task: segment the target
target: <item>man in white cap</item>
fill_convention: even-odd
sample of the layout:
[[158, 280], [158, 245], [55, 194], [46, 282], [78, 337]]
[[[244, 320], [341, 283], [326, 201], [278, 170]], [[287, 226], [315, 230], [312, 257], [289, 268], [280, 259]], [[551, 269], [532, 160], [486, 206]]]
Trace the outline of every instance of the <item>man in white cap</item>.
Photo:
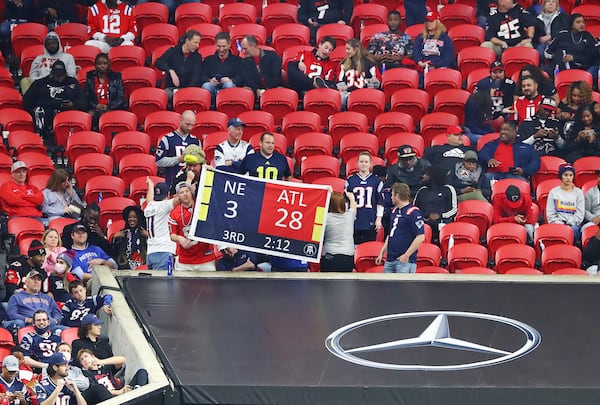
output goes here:
[[215, 150], [214, 159], [214, 165], [217, 169], [234, 173], [238, 173], [242, 160], [248, 155], [254, 153], [252, 146], [246, 141], [242, 139], [245, 123], [238, 118], [233, 118], [229, 120], [227, 129], [229, 135], [228, 139], [220, 143]]
[[14, 400], [18, 399], [21, 404], [30, 404], [31, 402], [30, 393], [26, 385], [18, 377], [19, 367], [19, 360], [14, 355], [8, 355], [3, 359], [2, 366], [2, 371], [0, 375], [0, 384], [5, 386], [7, 398], [10, 402], [12, 404]]
[[29, 184], [27, 177], [28, 171], [26, 163], [22, 161], [17, 161], [12, 164], [11, 171], [11, 179], [0, 186], [0, 202], [3, 209], [9, 217], [29, 217], [37, 219], [41, 221], [42, 213], [38, 207], [43, 203], [43, 195], [41, 191], [33, 185]]

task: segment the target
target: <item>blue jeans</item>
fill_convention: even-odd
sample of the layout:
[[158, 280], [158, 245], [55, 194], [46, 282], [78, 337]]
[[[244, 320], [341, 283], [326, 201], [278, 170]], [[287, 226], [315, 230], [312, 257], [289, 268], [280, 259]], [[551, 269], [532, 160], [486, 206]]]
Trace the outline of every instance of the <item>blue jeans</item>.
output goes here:
[[168, 266], [168, 259], [173, 256], [170, 252], [157, 252], [153, 253], [147, 254], [146, 263], [149, 270], [167, 270]]
[[397, 260], [392, 261], [386, 261], [384, 265], [384, 273], [416, 273], [416, 263], [403, 263]]
[[212, 100], [214, 101], [219, 90], [229, 88], [235, 88], [236, 86], [234, 82], [230, 81], [231, 82], [226, 82], [215, 86], [208, 82], [203, 83], [201, 87], [206, 90], [208, 90], [211, 94]]

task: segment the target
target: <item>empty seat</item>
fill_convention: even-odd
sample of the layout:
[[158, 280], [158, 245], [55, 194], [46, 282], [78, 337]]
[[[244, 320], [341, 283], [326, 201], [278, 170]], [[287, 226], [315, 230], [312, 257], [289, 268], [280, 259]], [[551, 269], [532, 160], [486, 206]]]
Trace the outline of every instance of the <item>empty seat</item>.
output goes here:
[[[285, 23], [275, 27], [272, 32], [272, 46], [274, 47], [278, 54], [282, 55], [287, 48], [294, 46], [309, 45], [310, 33], [308, 27], [302, 24], [294, 23]], [[287, 64], [282, 65], [286, 68]], [[280, 4], [286, 4], [285, 2]]]
[[[447, 224], [440, 230], [439, 237], [441, 251], [443, 257], [447, 257], [448, 253], [450, 240], [453, 240], [454, 246], [453, 248], [463, 243], [478, 244], [480, 239], [479, 232], [477, 226], [469, 223], [455, 222]], [[486, 251], [486, 258], [487, 256], [487, 249]]]
[[485, 40], [485, 30], [480, 26], [473, 24], [458, 24], [448, 29], [448, 34], [453, 42], [456, 54], [458, 53], [463, 49], [470, 47], [478, 47]]
[[329, 117], [336, 113], [340, 112], [341, 108], [341, 97], [339, 91], [333, 89], [323, 88], [316, 89], [311, 89], [305, 93], [303, 101], [304, 110], [307, 111], [313, 112], [319, 115], [321, 119], [321, 125], [326, 126], [328, 121]]
[[357, 272], [364, 272], [371, 267], [376, 266], [375, 261], [379, 254], [383, 246], [382, 242], [372, 241], [374, 242], [365, 242], [358, 245], [355, 250], [354, 261], [354, 265]]
[[321, 122], [321, 117], [316, 113], [308, 111], [297, 111], [286, 114], [283, 118], [282, 125], [282, 132], [288, 139], [288, 144], [292, 144], [297, 136], [303, 133], [310, 132], [321, 132], [322, 127]]
[[151, 145], [150, 137], [146, 133], [134, 131], [125, 131], [115, 135], [112, 141], [111, 149], [110, 153], [114, 159], [116, 165], [118, 165], [121, 159], [128, 154], [137, 153], [150, 153]]
[[141, 32], [149, 25], [160, 23], [167, 23], [169, 15], [169, 11], [167, 5], [160, 3], [155, 4], [149, 3], [142, 3], [133, 7], [133, 14], [135, 18], [138, 30]]
[[21, 109], [11, 108], [5, 108], [0, 110], [0, 124], [5, 132], [6, 131], [24, 130], [32, 132], [34, 131], [34, 127], [33, 122], [31, 115], [27, 112]]
[[[175, 10], [175, 22], [179, 32], [183, 35], [188, 29], [193, 29], [192, 26], [199, 23], [211, 23], [213, 20], [213, 12], [212, 8], [209, 4], [192, 2], [194, 3], [185, 3], [179, 4]], [[205, 35], [203, 31], [199, 30], [203, 36]]]
[[211, 105], [211, 95], [209, 91], [198, 87], [188, 87], [179, 89], [173, 96], [173, 110], [180, 114], [187, 109], [196, 112], [209, 110]]
[[534, 48], [529, 48], [521, 46], [517, 46], [515, 47], [510, 47], [504, 50], [502, 54], [501, 60], [505, 67], [506, 77], [512, 77], [512, 75], [521, 70], [522, 67], [528, 64], [539, 65], [539, 52]]
[[257, 23], [257, 9], [253, 4], [234, 2], [232, 3], [223, 4], [219, 9], [219, 23], [224, 31], [228, 31], [233, 27], [240, 24], [249, 23]]
[[142, 46], [146, 51], [146, 57], [150, 57], [152, 50], [160, 46], [173, 46], [178, 43], [179, 33], [177, 27], [173, 25], [165, 23], [155, 23], [145, 26], [142, 30], [141, 42]]
[[136, 115], [139, 123], [143, 123], [147, 115], [153, 112], [166, 110], [167, 104], [167, 95], [164, 90], [155, 88], [139, 88], [132, 91], [129, 100], [130, 111]]
[[144, 122], [144, 131], [150, 138], [151, 145], [155, 146], [162, 137], [163, 136], [179, 128], [181, 117], [178, 113], [170, 111], [156, 111], [147, 115]]
[[[474, 46], [461, 49], [458, 53], [457, 60], [458, 67], [463, 77], [467, 77], [472, 73], [481, 69], [483, 77], [489, 76], [489, 68], [492, 62], [494, 62], [496, 58], [494, 51], [488, 48], [483, 48], [479, 46]], [[480, 79], [479, 76], [477, 81]]]
[[99, 194], [102, 193], [103, 198], [116, 197], [123, 197], [125, 190], [125, 183], [122, 178], [110, 175], [99, 175], [89, 179], [85, 186], [84, 200], [89, 204], [98, 201]]
[[238, 117], [240, 113], [253, 110], [254, 106], [254, 95], [253, 91], [245, 88], [227, 88], [218, 92], [216, 99], [216, 104], [217, 110], [228, 115], [229, 118], [233, 118]]
[[63, 49], [78, 45], [83, 45], [90, 38], [90, 34], [88, 31], [88, 27], [84, 24], [72, 22], [64, 23], [56, 26], [55, 31], [58, 35], [61, 41], [61, 45], [63, 46]]
[[369, 132], [369, 123], [367, 118], [363, 113], [351, 111], [346, 111], [344, 112], [339, 112], [334, 114], [329, 117], [328, 132], [331, 136], [333, 141], [333, 145], [337, 147], [342, 137], [348, 133], [357, 132]]
[[114, 71], [122, 72], [126, 67], [143, 67], [145, 63], [145, 51], [142, 47], [136, 46], [118, 46], [110, 49], [109, 54], [111, 69]]
[[480, 236], [485, 237], [488, 228], [492, 222], [494, 213], [494, 208], [489, 202], [477, 200], [466, 200], [458, 203], [458, 210], [454, 221], [456, 221], [472, 223], [478, 227]]
[[[298, 7], [289, 3], [272, 3], [263, 8], [262, 13], [262, 25], [266, 27], [267, 31], [267, 35], [271, 37], [276, 28], [288, 23], [297, 23], [297, 17]], [[276, 49], [278, 48], [274, 45], [273, 45]]]
[[[274, 119], [272, 114], [264, 111], [253, 110], [240, 113], [238, 117], [245, 125], [243, 135], [243, 139], [247, 140], [256, 134], [261, 134], [264, 132], [274, 132], [275, 128]], [[282, 153], [286, 153], [285, 148]]]
[[125, 208], [132, 205], [136, 205], [134, 201], [128, 198], [122, 197], [112, 197], [108, 198], [105, 198], [99, 203], [100, 209], [99, 225], [102, 229], [106, 229], [107, 225], [107, 222], [110, 218], [113, 222], [118, 221], [122, 221], [122, 213]]
[[[135, 89], [147, 87], [155, 87], [157, 80], [157, 74], [155, 70], [149, 67], [143, 66], [134, 66], [132, 67], [124, 67], [122, 71], [121, 70], [122, 79], [125, 91], [125, 96], [128, 100], [131, 94]], [[180, 91], [187, 89], [180, 89], [176, 94]]]
[[73, 165], [74, 171], [74, 176], [77, 182], [78, 188], [83, 188], [90, 178], [101, 175], [112, 175], [113, 169], [113, 158], [103, 153], [89, 153], [79, 156]]
[[497, 250], [502, 246], [510, 244], [518, 244], [522, 245], [526, 244], [527, 234], [525, 227], [519, 224], [513, 223], [498, 223], [492, 225], [487, 229], [486, 236], [486, 243], [488, 247], [490, 258], [494, 258]]
[[387, 138], [394, 133], [405, 132], [413, 132], [415, 128], [412, 117], [408, 114], [396, 111], [390, 111], [378, 115], [374, 121], [374, 128], [373, 133], [379, 138], [380, 147], [383, 147]]
[[57, 145], [65, 147], [67, 146], [67, 140], [70, 135], [80, 131], [90, 131], [92, 122], [90, 115], [86, 112], [75, 110], [69, 110], [57, 113], [54, 118], [53, 125], [55, 140]]
[[436, 245], [431, 243], [423, 242], [419, 247], [417, 254], [417, 268], [421, 267], [430, 266], [440, 266], [441, 258], [441, 252], [440, 248]]
[[277, 88], [267, 89], [260, 98], [260, 109], [269, 112], [273, 115], [275, 124], [280, 126], [284, 116], [289, 113], [297, 110], [298, 102], [298, 94], [293, 90], [281, 87], [282, 88]]
[[100, 49], [94, 46], [88, 45], [78, 45], [69, 48], [66, 52], [72, 55], [75, 61], [75, 64], [81, 69], [95, 66], [95, 59], [98, 54], [102, 52]]
[[216, 111], [206, 110], [208, 111], [202, 111], [196, 114], [196, 123], [192, 132], [195, 135], [199, 138], [206, 134], [210, 134], [211, 132], [226, 131], [228, 119], [229, 119], [227, 115], [222, 112]]
[[347, 101], [347, 111], [359, 112], [364, 114], [368, 117], [369, 126], [373, 126], [375, 118], [380, 114], [384, 112], [385, 106], [385, 96], [384, 92], [377, 89], [367, 88], [353, 90], [349, 95]]
[[122, 157], [118, 165], [119, 171], [119, 176], [124, 180], [126, 184], [130, 184], [133, 179], [143, 176], [157, 176], [156, 158], [152, 155], [143, 153], [133, 153]]
[[464, 114], [465, 106], [470, 96], [470, 93], [461, 89], [445, 89], [439, 91], [434, 98], [434, 103], [433, 112], [444, 112], [452, 114], [456, 116], [462, 125], [464, 122]]
[[120, 132], [133, 131], [137, 130], [137, 119], [136, 115], [128, 111], [115, 110], [103, 113], [99, 120], [99, 126], [100, 132], [104, 135], [107, 140], [107, 145], [110, 145], [114, 136]]
[[460, 244], [456, 244], [453, 248], [448, 251], [448, 270], [452, 273], [458, 273], [462, 270], [471, 267], [486, 267], [488, 259], [488, 253], [486, 248], [476, 243], [464, 243]]
[[331, 156], [309, 156], [301, 162], [301, 176], [304, 182], [311, 183], [315, 181], [316, 179], [324, 177], [339, 177], [340, 169], [340, 165], [338, 160]]
[[390, 100], [392, 96], [397, 90], [409, 88], [417, 89], [418, 87], [419, 79], [417, 71], [409, 68], [393, 68], [385, 71], [382, 75], [382, 87], [386, 96], [386, 100]]
[[426, 91], [420, 89], [406, 88], [397, 90], [391, 95], [390, 111], [396, 111], [408, 114], [412, 117], [414, 124], [418, 123], [427, 112], [429, 108], [430, 96]]
[[425, 114], [421, 119], [419, 125], [420, 129], [420, 133], [424, 140], [426, 147], [429, 147], [432, 139], [439, 134], [446, 133], [447, 128], [451, 126], [459, 126], [459, 118], [452, 114], [444, 112], [431, 112], [433, 113]]
[[324, 36], [329, 36], [333, 37], [336, 41], [336, 47], [340, 47], [344, 48], [346, 42], [350, 39], [355, 37], [353, 28], [348, 25], [339, 24], [335, 23], [321, 25], [318, 29], [316, 35], [316, 42], [319, 43]]
[[447, 68], [438, 68], [429, 71], [425, 76], [424, 81], [424, 88], [429, 94], [433, 99], [439, 91], [445, 89], [460, 89], [462, 85], [462, 75], [458, 70]]
[[534, 268], [536, 256], [534, 249], [528, 245], [520, 244], [510, 243], [501, 246], [495, 251], [494, 260], [497, 272], [502, 274], [513, 268], [526, 267]]
[[558, 270], [566, 268], [580, 268], [582, 259], [582, 252], [578, 247], [570, 245], [552, 245], [546, 247], [543, 251], [541, 257], [541, 269], [546, 274], [552, 274]]
[[47, 28], [45, 25], [33, 22], [28, 22], [13, 26], [11, 33], [11, 40], [13, 52], [16, 58], [20, 58], [22, 50], [32, 45], [43, 45], [44, 39], [48, 32]]
[[105, 153], [106, 145], [106, 140], [103, 134], [91, 131], [81, 131], [74, 133], [67, 138], [66, 152], [66, 156], [70, 162], [73, 162], [80, 156], [87, 153]]

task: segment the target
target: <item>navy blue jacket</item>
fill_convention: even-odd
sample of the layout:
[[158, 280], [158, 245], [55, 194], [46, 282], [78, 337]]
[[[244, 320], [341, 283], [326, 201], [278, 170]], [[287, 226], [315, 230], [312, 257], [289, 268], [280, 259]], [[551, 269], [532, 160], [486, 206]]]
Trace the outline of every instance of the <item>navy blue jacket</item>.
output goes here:
[[[538, 154], [532, 146], [521, 142], [515, 142], [513, 145], [513, 157], [515, 166], [523, 169], [523, 176], [530, 176], [536, 173], [540, 167], [540, 159]], [[479, 160], [482, 166], [486, 168], [488, 167], [488, 161], [493, 158], [499, 144], [499, 139], [497, 139], [484, 145], [484, 146], [479, 153]]]

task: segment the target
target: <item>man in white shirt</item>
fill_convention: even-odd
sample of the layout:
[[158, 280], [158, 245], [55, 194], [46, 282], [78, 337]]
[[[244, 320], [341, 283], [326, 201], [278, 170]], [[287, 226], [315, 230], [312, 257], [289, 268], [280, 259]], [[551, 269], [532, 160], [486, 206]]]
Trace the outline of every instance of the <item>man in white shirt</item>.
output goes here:
[[178, 195], [171, 199], [166, 199], [169, 188], [167, 184], [162, 182], [155, 185], [150, 178], [147, 178], [148, 188], [146, 198], [146, 204], [144, 209], [149, 235], [147, 242], [147, 255], [146, 262], [149, 270], [167, 270], [169, 258], [172, 258], [176, 250], [176, 244], [171, 239], [167, 221], [172, 209], [179, 205], [180, 201]]
[[225, 171], [236, 173], [238, 173], [242, 160], [248, 155], [254, 153], [252, 146], [246, 141], [242, 140], [244, 126], [246, 124], [238, 118], [233, 118], [229, 120], [227, 129], [229, 135], [228, 139], [219, 144], [215, 150], [214, 161], [215, 168]]

